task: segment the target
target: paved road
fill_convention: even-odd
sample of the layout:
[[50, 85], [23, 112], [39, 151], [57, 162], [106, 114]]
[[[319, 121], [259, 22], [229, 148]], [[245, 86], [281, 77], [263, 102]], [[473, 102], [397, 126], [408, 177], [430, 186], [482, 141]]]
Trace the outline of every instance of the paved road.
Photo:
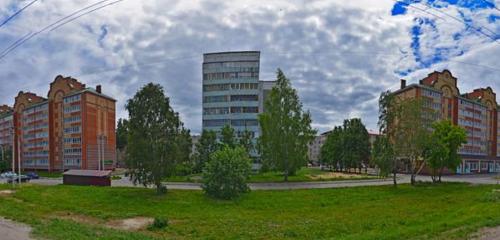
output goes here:
[[[300, 182], [278, 183], [253, 183], [249, 184], [252, 190], [277, 190], [300, 189], [340, 188], [343, 187], [371, 186], [392, 185], [392, 179], [374, 179], [372, 180], [357, 180], [335, 181], [311, 182]], [[462, 182], [474, 184], [498, 184], [498, 180], [493, 179], [497, 175], [469, 175], [465, 176], [445, 176], [442, 180], [446, 182]], [[168, 189], [197, 190], [201, 190], [200, 184], [196, 183], [182, 183], [168, 182], [166, 184]], [[46, 185], [56, 185], [62, 183], [62, 179], [40, 179], [38, 180], [32, 180], [31, 183]], [[134, 187], [134, 185], [125, 177], [120, 180], [112, 180], [112, 186], [117, 187]], [[398, 183], [409, 183], [411, 178], [407, 175], [398, 175]], [[417, 181], [431, 181], [430, 176], [418, 176]], [[142, 187], [139, 184], [138, 187]]]
[[30, 235], [31, 228], [28, 226], [22, 224], [16, 223], [12, 221], [4, 219], [5, 218], [0, 218], [0, 239], [5, 240], [31, 240]]

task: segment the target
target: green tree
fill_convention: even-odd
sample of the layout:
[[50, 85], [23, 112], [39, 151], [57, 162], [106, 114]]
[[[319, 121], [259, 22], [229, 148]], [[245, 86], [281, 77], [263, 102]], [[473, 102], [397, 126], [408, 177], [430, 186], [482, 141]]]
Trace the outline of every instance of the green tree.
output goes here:
[[181, 161], [188, 158], [187, 143], [187, 139], [189, 132], [184, 128], [183, 124], [180, 120], [177, 112], [172, 109], [169, 98], [165, 96], [163, 89], [160, 85], [149, 83], [137, 92], [133, 98], [128, 100], [126, 107], [129, 113], [128, 132], [128, 145], [126, 161], [129, 169], [127, 173], [134, 184], [140, 184], [147, 186], [152, 184], [156, 186], [157, 194], [163, 194], [166, 189], [161, 182], [164, 178], [169, 177], [175, 174], [176, 165]]
[[320, 158], [321, 162], [327, 165], [332, 169], [339, 170], [340, 165], [343, 154], [343, 127], [336, 126], [327, 136], [327, 138], [324, 144], [320, 150]]
[[392, 172], [393, 176], [393, 182], [396, 187], [396, 183], [397, 185], [396, 179], [396, 175], [397, 163], [395, 160], [394, 153], [392, 144], [390, 142], [388, 137], [384, 135], [378, 137], [375, 141], [371, 154], [373, 155], [371, 159], [373, 164], [379, 168], [379, 177], [388, 177]]
[[121, 119], [121, 117], [118, 121], [116, 131], [116, 148], [122, 150], [127, 146], [128, 130], [128, 126], [127, 128], [128, 122], [126, 119]]
[[204, 166], [204, 164], [208, 162], [210, 158], [211, 154], [218, 150], [218, 146], [216, 132], [212, 131], [204, 130], [203, 131], [197, 144], [196, 145], [196, 153], [194, 157], [194, 172], [197, 173], [201, 172]]
[[241, 147], [231, 148], [226, 146], [221, 150], [219, 150], [212, 154], [211, 159], [205, 166], [203, 172], [203, 180], [202, 187], [205, 193], [211, 197], [223, 199], [233, 199], [250, 190], [247, 184], [251, 171], [251, 162], [245, 149]]
[[343, 167], [349, 170], [352, 168], [359, 169], [361, 172], [361, 167], [363, 163], [367, 163], [369, 159], [370, 155], [370, 147], [368, 131], [361, 121], [361, 119], [355, 118], [354, 119], [346, 120], [344, 121], [343, 130], [343, 142], [342, 140], [343, 148], [342, 159], [344, 160]]
[[453, 171], [459, 166], [461, 159], [458, 153], [459, 148], [464, 144], [467, 143], [466, 136], [466, 131], [461, 127], [453, 125], [450, 121], [444, 120], [432, 124], [433, 131], [427, 146], [426, 153], [426, 159], [427, 163], [432, 170], [432, 176], [433, 182], [441, 182], [441, 177], [444, 169], [447, 168]]
[[399, 157], [407, 161], [407, 168], [411, 176], [411, 183], [413, 186], [416, 182], [416, 177], [425, 165], [423, 159], [427, 146], [428, 141], [430, 140], [429, 121], [424, 118], [424, 112], [422, 103], [422, 100], [417, 98], [412, 98], [408, 99], [399, 99], [397, 102], [399, 109], [399, 115], [396, 122], [393, 126], [395, 133], [394, 148], [396, 157]]
[[[395, 144], [396, 134], [397, 117], [401, 115], [401, 109], [398, 105], [394, 94], [390, 91], [386, 91], [381, 93], [379, 100], [379, 117], [378, 124], [380, 133], [384, 136], [385, 139], [379, 140], [384, 142], [379, 142], [377, 147], [378, 149], [374, 150], [376, 155], [372, 157], [376, 158], [375, 163], [380, 169], [384, 168], [383, 172], [388, 168], [392, 167], [393, 178], [393, 182], [396, 187], [397, 183], [397, 175], [398, 167], [400, 163], [399, 159], [395, 155], [394, 148]], [[385, 154], [382, 156], [378, 154]]]
[[239, 145], [245, 149], [249, 155], [253, 151], [254, 147], [254, 145], [252, 139], [253, 137], [251, 132], [245, 129], [241, 134], [240, 138], [239, 139]]
[[229, 125], [227, 124], [223, 126], [221, 130], [221, 136], [220, 140], [221, 144], [223, 144], [231, 148], [233, 148], [237, 146], [238, 145], [237, 141], [235, 137], [235, 130]]
[[11, 148], [7, 147], [8, 146], [3, 146], [3, 150], [4, 151], [0, 150], [0, 172], [3, 172], [8, 170], [11, 169], [12, 156], [12, 152]]
[[278, 70], [276, 86], [272, 89], [265, 103], [266, 112], [259, 115], [259, 121], [262, 132], [259, 143], [261, 144], [260, 148], [263, 161], [264, 169], [275, 169], [283, 172], [285, 181], [288, 181], [288, 176], [295, 174], [297, 170], [306, 165], [308, 160], [307, 155], [308, 149], [308, 145], [313, 139], [316, 133], [311, 127], [311, 121], [310, 112], [302, 112], [302, 105], [295, 89], [293, 89], [290, 82], [279, 68]]

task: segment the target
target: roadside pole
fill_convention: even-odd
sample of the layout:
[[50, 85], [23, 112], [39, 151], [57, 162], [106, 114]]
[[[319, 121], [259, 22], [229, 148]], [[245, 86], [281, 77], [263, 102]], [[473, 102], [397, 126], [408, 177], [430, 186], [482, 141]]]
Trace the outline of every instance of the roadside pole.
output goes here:
[[[18, 183], [20, 187], [21, 184], [21, 159], [20, 157], [18, 163]], [[19, 139], [18, 141], [18, 155], [19, 157], [21, 156], [20, 153], [21, 155], [20, 149], [20, 145], [21, 143]]]
[[[15, 148], [14, 150], [15, 142], [15, 137], [14, 124], [11, 128], [12, 146], [11, 146], [12, 164], [12, 173], [15, 173]], [[12, 177], [12, 187], [14, 187], [14, 177]]]

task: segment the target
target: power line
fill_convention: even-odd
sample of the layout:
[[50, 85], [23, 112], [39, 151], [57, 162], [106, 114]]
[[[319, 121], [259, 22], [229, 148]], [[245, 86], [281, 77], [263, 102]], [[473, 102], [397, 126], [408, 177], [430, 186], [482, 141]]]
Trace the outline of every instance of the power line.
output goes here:
[[[425, 2], [421, 4], [423, 4], [430, 8], [443, 14], [461, 23], [466, 25], [467, 27], [472, 29], [477, 32], [489, 38], [495, 42], [500, 44], [496, 39], [496, 35], [496, 33], [485, 27], [481, 27], [485, 29], [486, 29], [494, 34], [495, 34], [495, 36], [493, 37], [485, 33], [480, 29], [475, 27], [468, 23], [454, 16], [442, 11], [435, 8], [431, 5], [426, 2]], [[403, 4], [411, 8], [416, 9], [425, 13], [429, 14], [438, 18], [442, 20], [446, 21], [445, 19], [424, 9], [419, 8], [414, 6], [410, 3], [402, 2], [399, 0], [392, 0], [397, 3]]]
[[27, 8], [39, 0], [34, 0], [28, 4], [13, 14], [13, 15], [9, 17], [0, 24], [0, 28], [6, 24], [16, 16], [26, 9]]
[[[120, 0], [109, 3], [98, 7], [89, 11], [83, 12], [103, 3], [110, 1], [111, 0], [102, 0], [79, 10], [72, 13], [60, 19], [53, 23], [52, 23], [38, 31], [23, 39], [23, 38], [19, 39], [2, 52], [2, 55], [0, 55], [0, 60], [2, 59], [15, 49], [31, 39], [37, 35], [46, 31], [49, 29], [52, 31], [77, 19], [83, 16], [91, 13], [101, 9], [108, 6], [109, 6], [125, 0]], [[82, 12], [84, 13], [77, 15]], [[72, 17], [76, 15], [76, 17]], [[68, 21], [64, 21], [68, 19]]]
[[[496, 36], [497, 34], [493, 31], [486, 27], [477, 28], [473, 26], [465, 21], [454, 16], [431, 6], [429, 3], [422, 3], [429, 7], [438, 12], [447, 16], [460, 23], [461, 23], [465, 24], [468, 28], [472, 28], [475, 31], [486, 36], [496, 42]], [[483, 28], [494, 34], [494, 36], [493, 37], [488, 34], [487, 34], [480, 30]]]
[[25, 35], [21, 38], [16, 41], [11, 45], [7, 48], [3, 50], [0, 54], [0, 56], [1, 56], [10, 49], [16, 44], [20, 42], [25, 39], [33, 33], [31, 32], [29, 32], [29, 33]]
[[[99, 7], [81, 14], [74, 17], [56, 26], [49, 30], [49, 32], [51, 32], [73, 21], [85, 15], [92, 13], [101, 9], [115, 4], [121, 2], [125, 0], [118, 0], [113, 2], [112, 2]], [[108, 1], [110, 0], [106, 0], [104, 1]]]

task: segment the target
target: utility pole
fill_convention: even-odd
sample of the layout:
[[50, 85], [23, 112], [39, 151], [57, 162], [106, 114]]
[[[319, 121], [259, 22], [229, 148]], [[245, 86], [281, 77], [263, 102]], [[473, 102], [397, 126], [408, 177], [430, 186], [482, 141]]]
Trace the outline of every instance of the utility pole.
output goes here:
[[21, 142], [19, 138], [18, 141], [18, 154], [19, 158], [18, 165], [18, 184], [21, 184], [21, 160], [20, 155], [21, 153], [20, 148], [21, 150], [20, 146]]
[[[11, 132], [12, 144], [11, 148], [12, 162], [12, 173], [15, 173], [15, 152], [14, 148], [15, 144], [15, 137], [14, 124], [14, 120], [12, 121], [13, 125], [11, 127]], [[14, 188], [14, 179], [12, 176], [12, 184]]]

